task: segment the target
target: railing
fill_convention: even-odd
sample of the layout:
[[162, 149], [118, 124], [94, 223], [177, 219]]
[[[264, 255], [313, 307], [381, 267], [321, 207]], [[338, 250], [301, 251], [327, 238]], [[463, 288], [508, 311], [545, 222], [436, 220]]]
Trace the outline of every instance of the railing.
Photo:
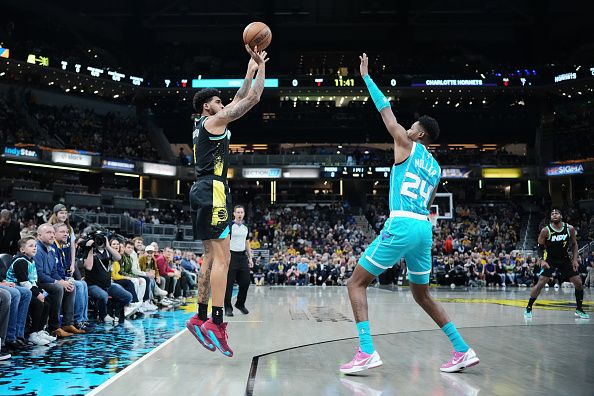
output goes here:
[[203, 245], [202, 241], [173, 241], [172, 244], [172, 248], [175, 249], [186, 250], [201, 254], [203, 253]]
[[88, 224], [97, 224], [102, 227], [118, 231], [130, 235], [141, 235], [150, 242], [154, 241], [161, 242], [165, 241], [169, 242], [175, 240], [181, 230], [182, 242], [193, 241], [193, 231], [191, 225], [180, 225], [160, 224], [144, 223], [135, 218], [121, 214], [94, 213], [85, 211], [75, 211], [71, 214], [73, 222], [77, 223], [84, 222]]
[[252, 252], [254, 259], [261, 257], [267, 262], [269, 262], [270, 256], [270, 250], [266, 249], [253, 249]]
[[522, 246], [522, 250], [525, 250], [526, 248], [526, 243], [528, 239], [528, 235], [531, 229], [531, 226], [532, 212], [529, 212], [529, 215], [527, 220], [526, 229], [524, 235]]
[[593, 250], [594, 252], [594, 241], [591, 241], [578, 250], [578, 254], [582, 261], [582, 264], [586, 264], [585, 263], [586, 258], [590, 255]]

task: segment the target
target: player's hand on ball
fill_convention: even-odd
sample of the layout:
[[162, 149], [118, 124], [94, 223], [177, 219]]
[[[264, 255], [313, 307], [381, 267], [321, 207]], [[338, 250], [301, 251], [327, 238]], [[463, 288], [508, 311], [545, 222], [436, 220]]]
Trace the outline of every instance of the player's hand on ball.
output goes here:
[[253, 51], [247, 44], [245, 46], [246, 50], [250, 55], [253, 61], [254, 60], [255, 61], [258, 67], [265, 64], [269, 59], [267, 57], [267, 53], [266, 51], [262, 51], [258, 52], [257, 50], [257, 46], [256, 45]]
[[[258, 63], [254, 60], [251, 56], [248, 65], [249, 70], [253, 71], [251, 72], [256, 72], [258, 69]], [[261, 53], [266, 63], [269, 59], [265, 57], [267, 57], [267, 53], [266, 51], [262, 51]]]
[[368, 75], [368, 58], [365, 52], [364, 54], [363, 52], [362, 56], [358, 57], [360, 58], [360, 71], [361, 77], [366, 77], [364, 76]]

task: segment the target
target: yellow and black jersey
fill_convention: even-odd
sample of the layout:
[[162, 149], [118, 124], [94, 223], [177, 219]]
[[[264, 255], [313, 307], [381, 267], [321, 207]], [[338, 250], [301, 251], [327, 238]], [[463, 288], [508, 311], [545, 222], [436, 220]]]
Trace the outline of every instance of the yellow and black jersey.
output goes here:
[[203, 125], [207, 117], [203, 116], [195, 120], [194, 124], [193, 139], [193, 152], [196, 174], [197, 178], [208, 176], [212, 176], [221, 177], [226, 179], [227, 175], [229, 151], [229, 144], [231, 133], [227, 128], [222, 135], [216, 135], [209, 133]]

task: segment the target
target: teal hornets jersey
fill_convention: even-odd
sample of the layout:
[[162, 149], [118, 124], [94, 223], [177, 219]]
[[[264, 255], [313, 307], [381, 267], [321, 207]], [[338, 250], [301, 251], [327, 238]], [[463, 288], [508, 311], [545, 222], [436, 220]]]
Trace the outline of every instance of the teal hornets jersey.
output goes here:
[[390, 178], [390, 190], [389, 201], [390, 211], [405, 211], [412, 212], [423, 215], [429, 215], [428, 205], [431, 197], [435, 189], [438, 185], [441, 175], [441, 170], [438, 163], [424, 145], [414, 141], [409, 158], [403, 162], [397, 165], [393, 165]]

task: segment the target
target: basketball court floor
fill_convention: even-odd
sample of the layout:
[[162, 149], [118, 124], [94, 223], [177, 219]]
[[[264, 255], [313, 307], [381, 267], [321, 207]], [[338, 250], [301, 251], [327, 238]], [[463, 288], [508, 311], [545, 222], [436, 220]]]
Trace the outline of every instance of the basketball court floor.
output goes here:
[[[448, 339], [414, 302], [407, 287], [368, 289], [371, 328], [376, 346], [385, 365], [360, 375], [346, 376], [338, 372], [339, 365], [351, 359], [358, 345], [346, 287], [251, 287], [248, 298], [249, 316], [238, 313], [229, 320], [230, 345], [234, 348], [235, 356], [228, 359], [218, 352], [210, 352], [201, 347], [185, 328], [184, 322], [195, 310], [195, 303], [173, 312], [160, 312], [151, 320], [136, 320], [121, 326], [102, 329], [97, 334], [63, 342], [73, 343], [71, 348], [58, 348], [38, 356], [35, 364], [17, 377], [6, 378], [7, 366], [0, 366], [0, 393], [8, 395], [24, 394], [53, 395], [85, 394], [106, 396], [157, 395], [364, 395], [592, 395], [594, 387], [594, 321], [575, 318], [573, 289], [545, 290], [535, 305], [534, 317], [530, 322], [524, 319], [523, 310], [528, 294], [528, 289], [465, 289], [433, 288], [432, 295], [443, 303], [468, 343], [478, 352], [481, 364], [461, 373], [447, 374], [439, 372], [439, 365], [449, 358], [451, 347]], [[592, 311], [592, 293], [587, 289], [585, 297], [585, 310]], [[42, 366], [49, 358], [52, 367]]]

